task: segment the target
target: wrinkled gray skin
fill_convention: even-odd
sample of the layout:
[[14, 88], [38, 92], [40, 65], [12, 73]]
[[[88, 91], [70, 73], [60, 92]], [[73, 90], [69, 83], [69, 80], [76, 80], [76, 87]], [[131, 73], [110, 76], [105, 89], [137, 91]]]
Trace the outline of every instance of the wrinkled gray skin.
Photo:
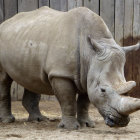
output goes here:
[[[122, 97], [120, 94], [126, 93], [136, 85], [134, 81], [126, 82], [124, 75], [125, 53], [126, 53], [132, 50], [136, 50], [140, 47], [138, 45], [127, 47], [124, 49], [117, 45], [102, 18], [86, 8], [77, 8], [67, 12], [59, 12], [47, 7], [44, 7], [31, 12], [20, 13], [0, 25], [0, 117], [2, 122], [13, 122], [14, 118], [11, 112], [10, 86], [13, 80], [17, 82], [26, 88], [23, 98], [23, 105], [29, 113], [29, 120], [43, 120], [44, 117], [41, 114], [38, 106], [40, 98], [40, 94], [50, 94], [50, 88], [52, 88], [60, 104], [62, 112], [62, 119], [59, 125], [59, 127], [70, 129], [76, 129], [82, 126], [94, 127], [94, 122], [90, 120], [88, 113], [89, 103], [93, 103], [105, 120], [105, 123], [110, 126], [126, 126], [129, 121], [128, 114], [140, 109], [140, 101], [137, 99], [133, 99], [129, 97]], [[78, 98], [76, 102], [76, 95], [78, 92]]]

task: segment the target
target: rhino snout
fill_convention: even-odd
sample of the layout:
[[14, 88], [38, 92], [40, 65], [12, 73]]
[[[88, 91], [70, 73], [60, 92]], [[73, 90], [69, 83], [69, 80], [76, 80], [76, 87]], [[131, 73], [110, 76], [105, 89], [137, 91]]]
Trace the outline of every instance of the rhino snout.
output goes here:
[[130, 120], [129, 116], [124, 116], [120, 118], [114, 117], [113, 117], [109, 115], [109, 117], [108, 115], [105, 119], [106, 126], [107, 125], [111, 127], [123, 127], [127, 126]]

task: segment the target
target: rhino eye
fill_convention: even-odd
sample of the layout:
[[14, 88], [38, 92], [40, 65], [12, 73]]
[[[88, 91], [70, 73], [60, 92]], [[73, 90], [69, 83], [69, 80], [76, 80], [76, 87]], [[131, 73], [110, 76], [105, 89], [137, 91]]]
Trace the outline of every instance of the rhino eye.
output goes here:
[[103, 93], [107, 91], [105, 89], [101, 88], [101, 92], [103, 92]]
[[106, 95], [106, 90], [103, 88], [99, 89], [101, 90], [101, 92], [100, 96], [105, 97]]

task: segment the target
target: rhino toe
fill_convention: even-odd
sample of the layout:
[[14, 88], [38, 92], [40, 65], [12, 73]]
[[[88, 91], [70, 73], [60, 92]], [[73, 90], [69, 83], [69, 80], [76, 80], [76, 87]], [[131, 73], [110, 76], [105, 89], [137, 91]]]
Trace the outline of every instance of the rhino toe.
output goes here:
[[88, 119], [78, 119], [78, 121], [82, 127], [89, 127], [94, 128], [95, 126], [94, 120], [93, 122], [90, 118], [86, 118]]
[[0, 117], [0, 121], [4, 123], [11, 123], [15, 121], [15, 117], [13, 115], [9, 115], [9, 116]]
[[31, 122], [35, 122], [48, 121], [49, 120], [46, 116], [40, 115], [31, 115], [33, 116], [29, 116], [28, 121]]
[[68, 118], [66, 119], [62, 119], [58, 126], [60, 128], [71, 130], [76, 130], [80, 128], [80, 125], [76, 118]]

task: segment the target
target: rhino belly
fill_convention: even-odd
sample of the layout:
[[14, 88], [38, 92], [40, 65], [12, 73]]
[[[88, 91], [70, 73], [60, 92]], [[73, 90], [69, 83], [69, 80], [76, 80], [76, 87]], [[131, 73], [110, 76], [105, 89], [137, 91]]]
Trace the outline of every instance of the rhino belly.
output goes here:
[[21, 75], [21, 71], [15, 69], [13, 73], [13, 71], [6, 70], [8, 71], [6, 71], [11, 78], [19, 84], [23, 86], [25, 88], [31, 91], [36, 93], [49, 95], [53, 94], [51, 86], [47, 78], [46, 78], [44, 82], [42, 79], [42, 75], [41, 77], [38, 73], [38, 75], [34, 75], [34, 73], [33, 73], [29, 75], [28, 76], [28, 72], [23, 71]]
[[[36, 93], [43, 94], [51, 95], [52, 93], [52, 89], [50, 84], [47, 78], [46, 77], [44, 78], [43, 75], [41, 75], [38, 71], [38, 74], [37, 74], [35, 69], [33, 68], [29, 68], [32, 69], [32, 74], [28, 71], [25, 70], [27, 69], [22, 69], [22, 71], [18, 69], [14, 68], [11, 66], [12, 71], [8, 69], [6, 69], [6, 71], [11, 78], [19, 84], [23, 86], [25, 88], [31, 91]], [[45, 81], [44, 81], [41, 79], [45, 79]]]
[[[43, 94], [52, 94], [50, 83], [49, 83], [47, 75], [43, 73], [44, 65], [45, 61], [43, 56], [47, 55], [44, 53], [46, 49], [43, 48], [37, 44], [37, 47], [28, 48], [27, 46], [17, 47], [22, 45], [15, 43], [17, 42], [8, 42], [7, 44], [6, 40], [0, 47], [1, 47], [0, 64], [1, 62], [2, 67], [9, 76], [15, 81], [27, 89], [33, 92]], [[9, 44], [15, 44], [14, 46], [11, 45], [11, 47]]]

